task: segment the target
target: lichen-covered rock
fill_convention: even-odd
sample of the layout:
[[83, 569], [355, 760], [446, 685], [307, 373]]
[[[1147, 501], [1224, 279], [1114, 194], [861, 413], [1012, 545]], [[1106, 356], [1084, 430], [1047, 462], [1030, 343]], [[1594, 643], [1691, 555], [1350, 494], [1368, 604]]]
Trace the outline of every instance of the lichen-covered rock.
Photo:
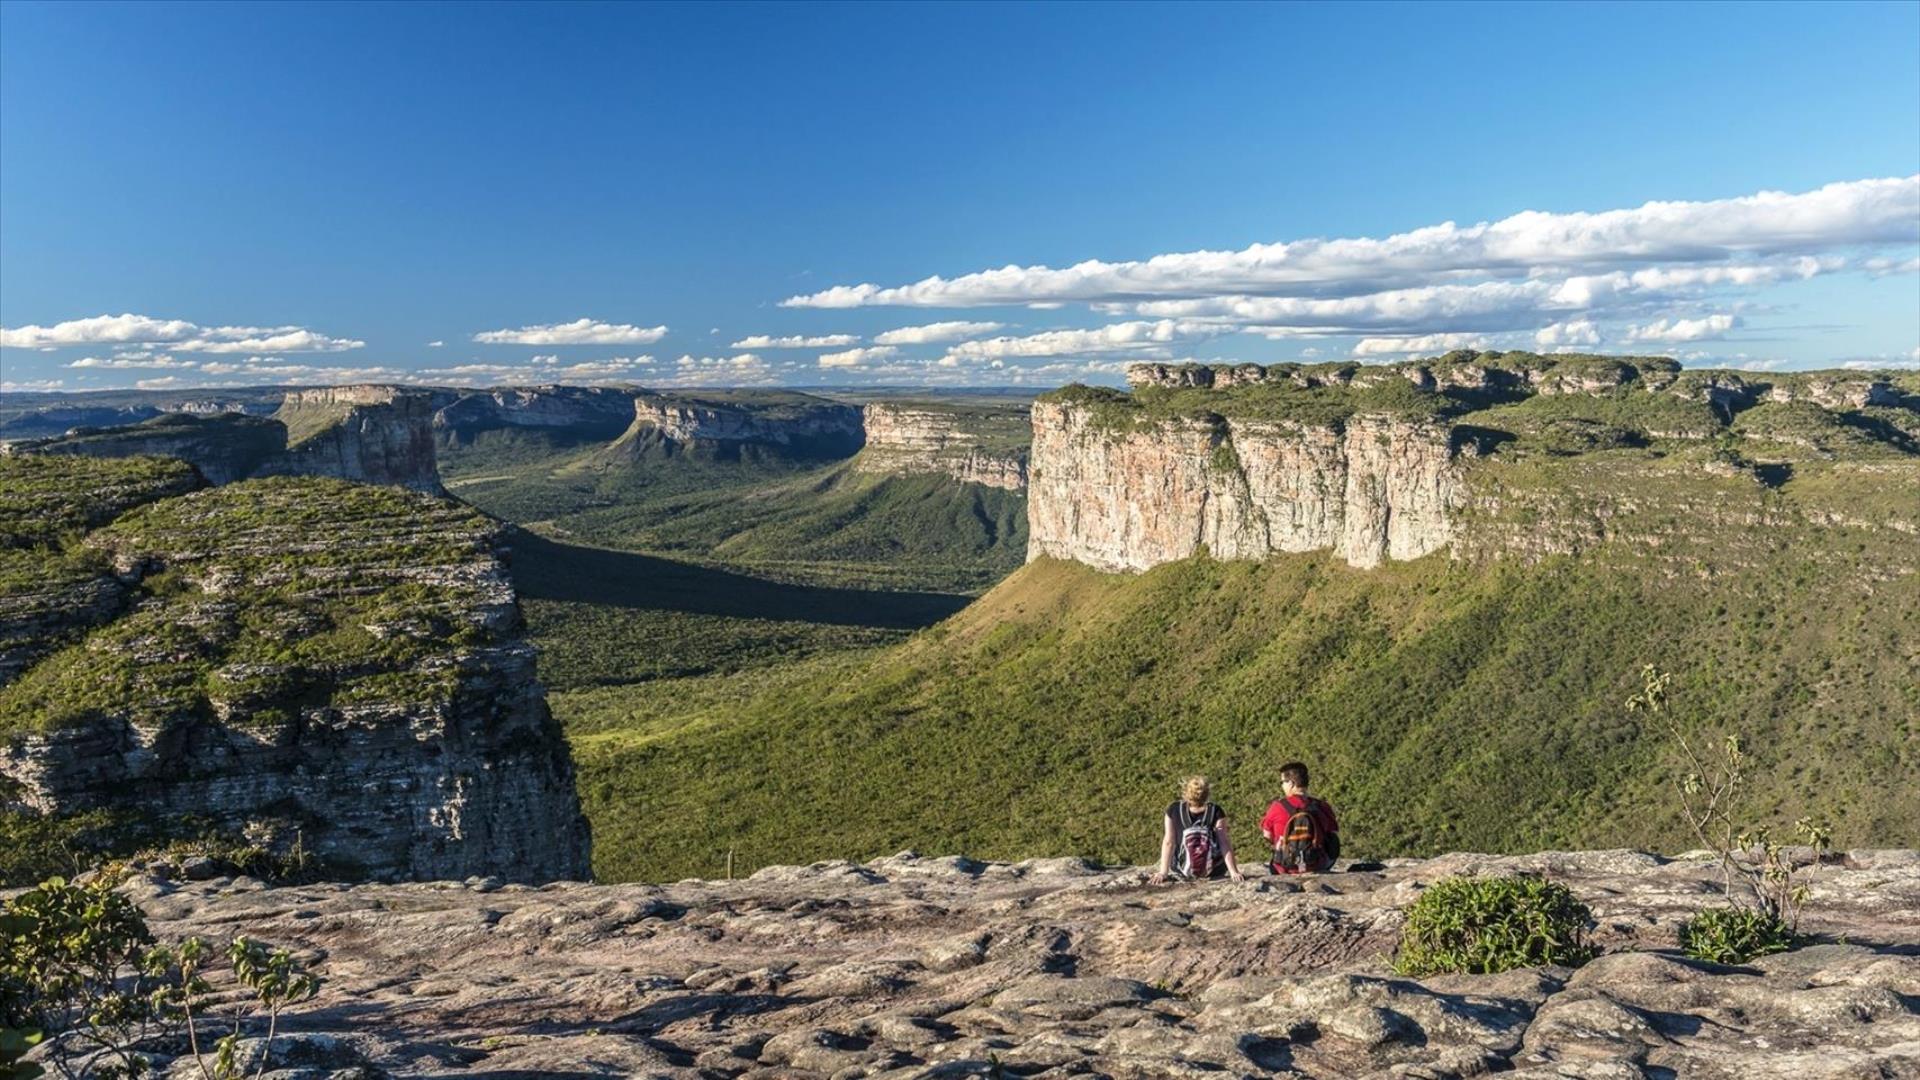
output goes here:
[[[310, 1043], [286, 1060], [334, 1060], [402, 1075], [485, 1074], [702, 1078], [1070, 1076], [1093, 1077], [1457, 1077], [1510, 1073], [1541, 1078], [1907, 1076], [1920, 1069], [1919, 861], [1896, 852], [1861, 852], [1816, 871], [1805, 923], [1810, 933], [1855, 942], [1802, 948], [1735, 969], [1690, 962], [1672, 953], [1677, 925], [1714, 899], [1715, 864], [1625, 852], [1558, 852], [1518, 857], [1459, 856], [1323, 875], [1304, 893], [1258, 871], [1249, 882], [1149, 887], [1145, 871], [895, 857], [867, 864], [862, 879], [790, 869], [741, 880], [532, 888], [449, 883], [264, 888], [224, 879], [183, 883], [137, 877], [121, 887], [144, 907], [160, 936], [221, 936], [237, 929], [310, 957], [325, 981], [320, 997], [292, 1008], [282, 1025]], [[1395, 977], [1388, 966], [1402, 911], [1426, 883], [1466, 869], [1503, 873], [1525, 867], [1550, 873], [1596, 911], [1604, 956], [1577, 970], [1554, 967], [1415, 980]], [[980, 946], [969, 963], [920, 964], [959, 945]]]
[[135, 506], [192, 491], [201, 481], [191, 465], [169, 458], [93, 458], [88, 455], [0, 455], [0, 687], [4, 687], [35, 661], [121, 611], [129, 594], [128, 585], [101, 555], [73, 542], [76, 535], [105, 524]]

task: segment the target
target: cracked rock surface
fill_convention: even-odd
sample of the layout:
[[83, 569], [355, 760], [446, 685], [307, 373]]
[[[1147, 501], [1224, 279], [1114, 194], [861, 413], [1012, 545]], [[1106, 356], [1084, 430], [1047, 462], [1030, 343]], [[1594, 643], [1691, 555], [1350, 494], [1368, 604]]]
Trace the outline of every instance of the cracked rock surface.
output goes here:
[[[647, 885], [502, 885], [496, 881], [269, 888], [243, 878], [177, 883], [139, 877], [126, 883], [162, 937], [251, 935], [296, 949], [327, 982], [287, 1023], [283, 1076], [662, 1077], [1463, 1077], [1498, 1071], [1525, 1077], [1920, 1077], [1920, 852], [1860, 850], [1818, 869], [1803, 926], [1819, 943], [1735, 969], [1686, 961], [1674, 948], [1679, 923], [1718, 898], [1710, 862], [1608, 850], [1512, 857], [1453, 855], [1305, 878], [1150, 887], [1141, 869], [1103, 870], [1069, 858], [1009, 864], [912, 856], [765, 869], [744, 880]], [[1600, 958], [1577, 970], [1553, 967], [1414, 980], [1392, 976], [1389, 957], [1406, 907], [1427, 884], [1457, 874], [1543, 873], [1570, 886], [1594, 910]]]

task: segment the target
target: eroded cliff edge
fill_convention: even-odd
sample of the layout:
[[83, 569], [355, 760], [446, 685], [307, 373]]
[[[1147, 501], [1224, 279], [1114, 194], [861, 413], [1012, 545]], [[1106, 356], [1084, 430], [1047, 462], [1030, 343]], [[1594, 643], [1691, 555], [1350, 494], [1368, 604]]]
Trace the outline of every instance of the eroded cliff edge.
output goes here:
[[865, 446], [855, 462], [859, 471], [884, 475], [939, 474], [963, 482], [1016, 491], [1026, 488], [1029, 430], [1024, 412], [1006, 408], [969, 408], [947, 405], [872, 402], [863, 407]]
[[[1674, 948], [1680, 923], [1718, 900], [1714, 862], [1621, 850], [1512, 856], [1450, 855], [1312, 877], [1150, 888], [1144, 869], [1096, 867], [1073, 858], [1004, 863], [913, 856], [763, 869], [748, 880], [526, 888], [490, 882], [266, 888], [245, 878], [190, 882], [160, 871], [124, 884], [165, 938], [245, 932], [296, 950], [327, 980], [321, 994], [283, 1017], [289, 1063], [412, 1075], [656, 1077], [686, 1080], [983, 1077], [1473, 1077], [1732, 1080], [1911, 1076], [1920, 1070], [1920, 857], [1909, 851], [1856, 851], [1812, 873], [1805, 928], [1824, 942], [1733, 968], [1687, 961]], [[1577, 969], [1547, 967], [1416, 980], [1393, 976], [1388, 963], [1407, 908], [1427, 886], [1451, 875], [1538, 873], [1565, 884], [1594, 910], [1600, 957]]]
[[[53, 474], [68, 458], [0, 459], [0, 503], [37, 492], [42, 511], [101, 526], [83, 534], [9, 536], [8, 547], [64, 572], [70, 605], [42, 596], [36, 635], [64, 610], [52, 646], [23, 656], [0, 685], [0, 811], [57, 816], [95, 812], [135, 830], [212, 831], [284, 850], [296, 845], [341, 876], [394, 879], [488, 874], [523, 882], [587, 877], [589, 837], [574, 788], [572, 761], [535, 675], [497, 524], [456, 503], [405, 490], [310, 477], [261, 478], [184, 494], [150, 480], [145, 505], [90, 508], [106, 485], [97, 462], [74, 460], [66, 484]], [[0, 579], [0, 612], [28, 585]], [[153, 458], [111, 462], [127, 470], [153, 470]]]
[[[1920, 479], [1920, 395], [1875, 376], [1846, 372], [1762, 376], [1683, 370], [1669, 359], [1459, 353], [1428, 362], [1363, 367], [1351, 364], [1209, 367], [1138, 365], [1129, 372], [1133, 393], [1077, 386], [1045, 396], [1033, 407], [1029, 559], [1054, 556], [1109, 570], [1139, 571], [1205, 551], [1221, 559], [1259, 559], [1274, 553], [1328, 550], [1360, 569], [1429, 555], [1570, 554], [1621, 536], [1656, 544], [1662, 513], [1699, 531], [1729, 524], [1711, 499], [1688, 501], [1685, 476], [1740, 475], [1771, 489], [1798, 478], [1857, 492]], [[1920, 526], [1920, 497], [1866, 499], [1866, 524], [1909, 532]], [[1822, 509], [1795, 520], [1833, 517]]]
[[389, 484], [437, 494], [442, 491], [435, 450], [433, 397], [428, 392], [377, 385], [291, 389], [270, 418], [238, 412], [168, 412], [136, 424], [103, 428], [76, 428], [61, 435], [6, 444], [0, 451], [7, 455], [50, 455], [120, 458], [154, 456], [174, 458], [191, 464], [208, 483], [223, 484], [255, 476], [322, 476], [373, 484]]

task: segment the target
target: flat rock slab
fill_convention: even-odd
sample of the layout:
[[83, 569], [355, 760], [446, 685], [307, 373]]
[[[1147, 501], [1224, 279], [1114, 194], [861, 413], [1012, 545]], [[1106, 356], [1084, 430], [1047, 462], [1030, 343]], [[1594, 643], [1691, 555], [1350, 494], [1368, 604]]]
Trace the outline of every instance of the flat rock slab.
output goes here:
[[[1680, 922], [1717, 899], [1711, 863], [1613, 851], [1509, 857], [1458, 855], [1314, 877], [1151, 887], [1140, 869], [1103, 870], [1072, 859], [1011, 864], [913, 857], [766, 869], [746, 880], [644, 885], [502, 885], [496, 881], [266, 888], [248, 880], [162, 881], [138, 876], [125, 884], [163, 938], [252, 936], [294, 949], [326, 980], [321, 995], [283, 1019], [282, 1076], [735, 1077], [1464, 1077], [1495, 1071], [1535, 1077], [1920, 1077], [1920, 861], [1909, 852], [1855, 852], [1816, 874], [1804, 927], [1825, 942], [1735, 969], [1690, 962], [1673, 951]], [[1443, 876], [1539, 872], [1566, 883], [1594, 909], [1602, 956], [1586, 966], [1416, 980], [1394, 977], [1389, 961], [1406, 905]]]

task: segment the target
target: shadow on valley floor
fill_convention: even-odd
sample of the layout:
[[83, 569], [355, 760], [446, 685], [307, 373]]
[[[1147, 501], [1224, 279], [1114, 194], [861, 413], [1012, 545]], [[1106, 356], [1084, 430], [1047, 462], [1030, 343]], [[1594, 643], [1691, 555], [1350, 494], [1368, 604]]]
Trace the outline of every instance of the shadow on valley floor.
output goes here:
[[510, 533], [512, 571], [518, 592], [525, 598], [575, 602], [625, 608], [670, 611], [742, 618], [803, 621], [820, 624], [915, 630], [946, 618], [965, 607], [973, 597], [942, 593], [847, 589], [788, 584], [637, 553], [561, 543], [517, 527]]

